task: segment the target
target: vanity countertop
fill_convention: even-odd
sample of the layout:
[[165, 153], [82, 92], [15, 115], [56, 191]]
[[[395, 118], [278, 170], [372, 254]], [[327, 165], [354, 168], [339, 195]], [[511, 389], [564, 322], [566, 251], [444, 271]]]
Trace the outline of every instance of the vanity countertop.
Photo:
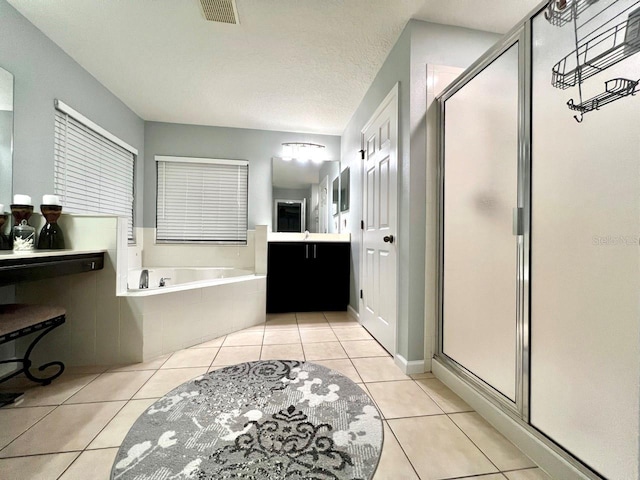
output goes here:
[[267, 238], [268, 242], [335, 242], [350, 243], [350, 233], [310, 233], [284, 232], [269, 232]]
[[94, 250], [37, 250], [29, 252], [16, 252], [8, 251], [0, 255], [0, 286], [2, 286], [60, 276], [80, 273], [103, 269], [105, 250], [98, 249]]
[[61, 249], [56, 250], [43, 250], [21, 251], [17, 251], [15, 252], [11, 250], [4, 251], [0, 251], [0, 262], [12, 260], [48, 257], [76, 255], [82, 255], [107, 252], [103, 249], [83, 250]]

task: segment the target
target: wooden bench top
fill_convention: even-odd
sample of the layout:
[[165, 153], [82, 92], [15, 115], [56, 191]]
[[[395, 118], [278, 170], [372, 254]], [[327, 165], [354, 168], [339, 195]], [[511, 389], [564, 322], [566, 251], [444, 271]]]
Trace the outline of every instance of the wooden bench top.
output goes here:
[[10, 304], [0, 305], [0, 337], [46, 321], [52, 319], [65, 315], [66, 313], [65, 309], [61, 307], [44, 305]]

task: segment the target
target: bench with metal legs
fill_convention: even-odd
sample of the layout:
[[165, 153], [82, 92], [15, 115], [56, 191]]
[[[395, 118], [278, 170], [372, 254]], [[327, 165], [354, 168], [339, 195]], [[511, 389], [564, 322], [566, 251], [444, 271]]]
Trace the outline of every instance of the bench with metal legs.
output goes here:
[[[0, 306], [0, 345], [36, 332], [40, 332], [31, 342], [25, 353], [23, 358], [14, 358], [0, 361], [0, 365], [16, 363], [18, 368], [0, 378], [0, 384], [22, 373], [30, 380], [46, 386], [63, 373], [65, 367], [61, 361], [54, 361], [46, 363], [37, 368], [38, 371], [43, 372], [50, 367], [58, 367], [54, 373], [45, 377], [35, 376], [31, 370], [32, 364], [30, 357], [35, 346], [44, 336], [65, 322], [66, 311], [60, 307], [41, 305], [8, 304]], [[23, 393], [8, 393], [0, 392], [0, 407], [15, 402]]]

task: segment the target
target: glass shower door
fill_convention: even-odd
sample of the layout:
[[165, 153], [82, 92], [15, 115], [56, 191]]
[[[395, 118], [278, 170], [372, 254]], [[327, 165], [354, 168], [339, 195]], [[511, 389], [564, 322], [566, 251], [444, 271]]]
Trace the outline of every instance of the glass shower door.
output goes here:
[[514, 232], [514, 210], [518, 205], [519, 151], [519, 68], [520, 62], [519, 41], [501, 51], [494, 60], [460, 88], [444, 99], [443, 219], [442, 312], [442, 352], [448, 357], [515, 405], [517, 399], [518, 367], [517, 323], [518, 319], [518, 274], [519, 262], [518, 232]]

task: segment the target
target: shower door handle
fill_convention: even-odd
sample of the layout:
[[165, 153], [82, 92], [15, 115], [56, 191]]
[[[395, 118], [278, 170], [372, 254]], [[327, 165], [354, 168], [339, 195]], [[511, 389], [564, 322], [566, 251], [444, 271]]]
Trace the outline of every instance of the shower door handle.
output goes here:
[[513, 235], [516, 236], [524, 235], [524, 209], [521, 207], [514, 207], [513, 210]]

